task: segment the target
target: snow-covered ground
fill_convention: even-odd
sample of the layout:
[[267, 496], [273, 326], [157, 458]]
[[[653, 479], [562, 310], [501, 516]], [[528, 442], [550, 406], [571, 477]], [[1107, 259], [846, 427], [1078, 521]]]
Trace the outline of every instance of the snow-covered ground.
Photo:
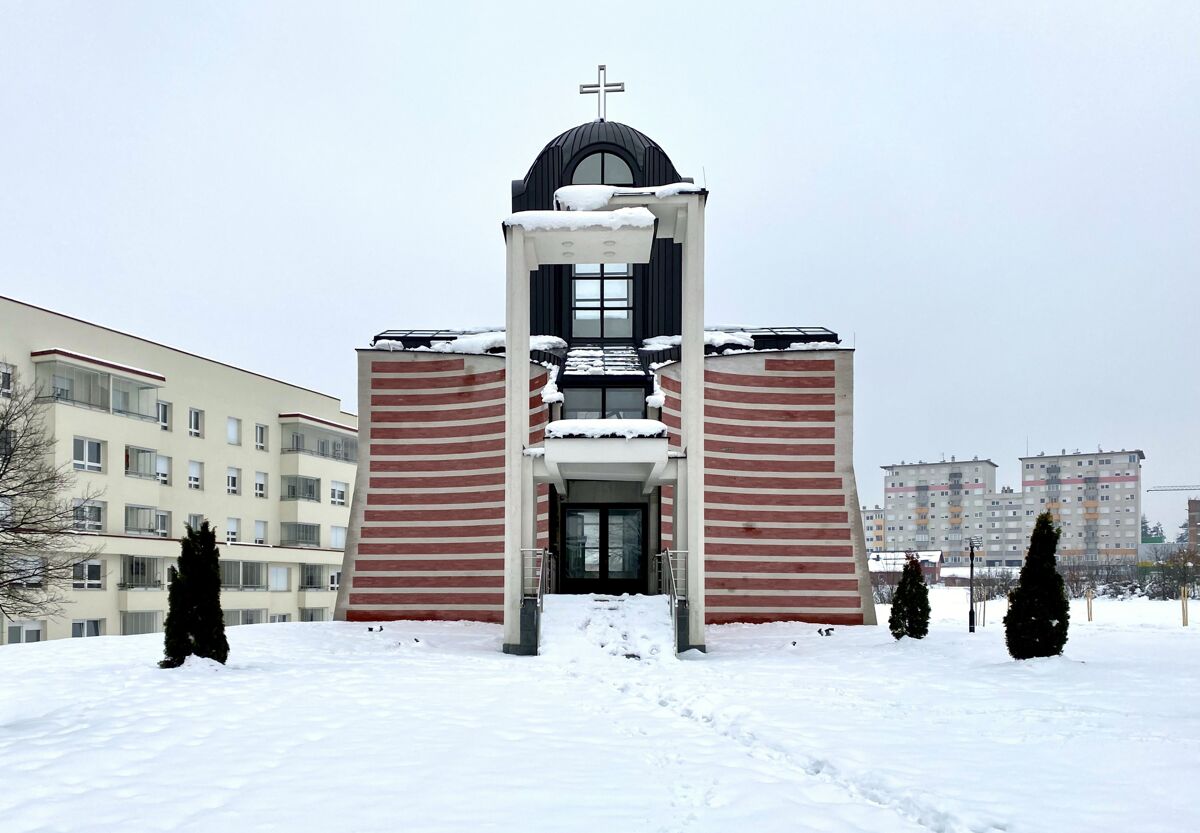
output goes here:
[[548, 597], [540, 658], [505, 657], [497, 626], [460, 623], [394, 623], [377, 632], [348, 623], [258, 625], [230, 629], [231, 659], [227, 668], [199, 662], [175, 671], [157, 670], [162, 637], [111, 637], [0, 648], [0, 831], [22, 831], [788, 831], [1192, 831], [1200, 829], [1200, 636], [1179, 626], [1178, 604], [1097, 599], [1093, 624], [1076, 604], [1066, 656], [1016, 664], [1004, 652], [1000, 604], [988, 608], [988, 625], [972, 636], [965, 632], [965, 590], [933, 590], [934, 624], [926, 640], [894, 642], [884, 628], [839, 628], [824, 638], [809, 624], [710, 627], [709, 654], [674, 658], [663, 598]]

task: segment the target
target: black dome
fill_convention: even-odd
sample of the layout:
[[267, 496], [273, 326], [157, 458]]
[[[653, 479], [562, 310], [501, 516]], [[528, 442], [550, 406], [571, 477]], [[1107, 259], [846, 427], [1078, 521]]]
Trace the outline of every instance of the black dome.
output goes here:
[[570, 183], [570, 172], [583, 157], [600, 150], [617, 151], [630, 165], [636, 186], [642, 187], [668, 184], [682, 179], [664, 150], [652, 139], [634, 128], [618, 122], [597, 120], [573, 127], [548, 142], [536, 157], [524, 179], [512, 181], [513, 211], [552, 208], [552, 194], [556, 188]]

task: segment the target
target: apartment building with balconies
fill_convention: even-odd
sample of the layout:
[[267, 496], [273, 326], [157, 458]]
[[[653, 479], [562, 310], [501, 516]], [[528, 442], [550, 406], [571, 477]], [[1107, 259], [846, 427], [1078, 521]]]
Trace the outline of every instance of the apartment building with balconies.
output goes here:
[[166, 610], [166, 571], [175, 561], [185, 527], [207, 519], [221, 538], [222, 602], [228, 625], [331, 618], [338, 588], [357, 456], [357, 417], [342, 411], [337, 398], [8, 298], [0, 298], [0, 397], [22, 384], [35, 385], [56, 442], [56, 462], [74, 470], [77, 494], [93, 496], [76, 504], [75, 521], [83, 550], [97, 550], [95, 558], [78, 565], [61, 616], [1, 624], [0, 637], [4, 644], [64, 637], [160, 631]]
[[1040, 454], [1021, 458], [1024, 511], [1024, 536], [1027, 541], [1037, 516], [1044, 511], [1050, 511], [1056, 525], [1062, 529], [1057, 553], [1060, 560], [1093, 563], [1136, 560], [1140, 538], [1141, 496], [1141, 462], [1146, 457], [1141, 450], [1128, 450], [1066, 453], [1065, 448], [1060, 455]]
[[986, 496], [995, 492], [996, 463], [986, 459], [958, 460], [952, 456], [949, 461], [890, 464], [884, 467], [884, 519], [885, 551], [942, 551], [944, 565], [966, 564], [969, 560], [969, 538], [983, 535]]
[[886, 510], [877, 504], [871, 508], [863, 506], [860, 511], [862, 519], [866, 549], [868, 553], [883, 552], [886, 548]]

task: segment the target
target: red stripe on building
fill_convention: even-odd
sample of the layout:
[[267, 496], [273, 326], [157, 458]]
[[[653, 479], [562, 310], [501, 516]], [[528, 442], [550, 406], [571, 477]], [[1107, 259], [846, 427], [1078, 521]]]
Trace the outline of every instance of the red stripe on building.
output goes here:
[[439, 593], [435, 592], [417, 593], [353, 593], [349, 593], [349, 604], [354, 605], [401, 605], [412, 604], [435, 605], [450, 605], [454, 604], [478, 606], [503, 605], [503, 593]]
[[412, 527], [393, 524], [378, 526], [363, 526], [360, 531], [360, 536], [365, 539], [372, 538], [443, 538], [447, 539], [462, 538], [502, 538], [504, 534], [504, 524], [466, 525], [449, 522], [447, 524], [427, 523]]
[[[766, 426], [731, 424], [714, 421], [708, 421], [705, 427], [707, 437], [712, 438], [722, 436], [744, 437], [764, 439], [768, 438], [789, 439], [835, 439], [835, 428], [831, 426], [784, 426], [776, 425]], [[679, 419], [675, 417], [675, 427], [679, 427]]]
[[503, 435], [505, 424], [502, 421], [482, 424], [455, 424], [432, 427], [425, 426], [417, 427], [408, 426], [394, 427], [373, 427], [370, 431], [370, 439], [440, 439], [462, 437], [478, 437], [496, 434]]
[[764, 557], [785, 556], [805, 556], [837, 559], [842, 558], [849, 559], [853, 557], [853, 547], [840, 545], [772, 545], [755, 542], [751, 543], [731, 543], [720, 541], [708, 541], [706, 545], [706, 552], [713, 555], [740, 555]]
[[452, 488], [460, 488], [495, 485], [504, 485], [504, 472], [497, 473], [463, 476], [397, 477], [370, 477], [369, 482], [369, 488], [374, 489]]
[[374, 407], [382, 406], [395, 407], [413, 407], [425, 405], [460, 404], [475, 402], [504, 401], [504, 387], [490, 388], [428, 394], [372, 394], [370, 404]]
[[861, 608], [861, 598], [857, 595], [822, 596], [806, 595], [768, 595], [764, 596], [737, 594], [736, 595], [706, 594], [705, 599], [707, 607], [809, 607], [855, 609]]
[[397, 560], [379, 560], [359, 559], [354, 562], [355, 572], [398, 572], [421, 571], [462, 571], [466, 572], [504, 570], [504, 558], [486, 559], [448, 559], [426, 560], [411, 559]]
[[709, 491], [705, 495], [706, 504], [716, 504], [762, 506], [846, 506], [845, 494], [773, 494], [751, 493], [732, 493]]
[[465, 421], [504, 416], [505, 405], [501, 403], [496, 405], [477, 406], [465, 409], [393, 411], [375, 410], [370, 412], [371, 424], [384, 423], [427, 422], [449, 424]]
[[835, 378], [831, 376], [789, 376], [747, 375], [709, 371], [705, 371], [705, 381], [709, 383], [752, 388], [778, 388], [801, 389], [809, 388], [830, 389], [835, 388]]
[[711, 538], [738, 539], [752, 540], [756, 539], [802, 541], [831, 540], [850, 540], [850, 530], [846, 528], [829, 527], [811, 528], [784, 528], [746, 525], [736, 526], [706, 525], [705, 530], [706, 537]]
[[706, 473], [705, 482], [707, 486], [718, 487], [774, 489], [811, 490], [823, 489], [828, 490], [840, 490], [843, 485], [841, 477], [818, 478], [762, 477], [744, 477]]
[[371, 361], [371, 373], [403, 373], [410, 374], [437, 372], [460, 371], [465, 369], [465, 359], [461, 358], [452, 359], [391, 361]]
[[706, 437], [705, 444], [706, 451], [721, 453], [779, 456], [798, 456], [831, 457], [836, 453], [834, 444], [814, 443], [756, 443], [742, 442]]
[[440, 460], [373, 460], [370, 464], [370, 472], [410, 472], [433, 471], [457, 471], [499, 468], [504, 468], [504, 458], [492, 455], [487, 457]]
[[498, 520], [504, 517], [504, 506], [476, 506], [453, 509], [370, 510], [364, 510], [364, 521], [371, 522], [455, 521], [476, 520]]
[[361, 575], [355, 576], [352, 587], [358, 588], [434, 587], [458, 588], [463, 587], [495, 588], [503, 589], [504, 575], [491, 576], [471, 575], [447, 576], [372, 576]]
[[420, 456], [466, 454], [475, 454], [484, 452], [503, 451], [505, 442], [503, 437], [498, 439], [444, 443], [371, 443], [369, 453], [373, 456]]
[[459, 504], [492, 502], [504, 500], [504, 493], [501, 489], [494, 491], [467, 491], [444, 494], [439, 493], [429, 494], [394, 494], [368, 493], [367, 500], [367, 506], [426, 504], [442, 505], [447, 504]]
[[758, 460], [730, 459], [707, 456], [706, 461], [706, 470], [746, 471], [792, 473], [804, 472], [823, 473], [831, 473], [835, 471], [835, 463], [830, 460], [823, 461], [805, 460]]
[[809, 405], [834, 405], [836, 400], [835, 393], [791, 393], [740, 391], [731, 391], [707, 387], [705, 393], [706, 402], [729, 402], [739, 404], [766, 404], [786, 406]]
[[413, 389], [467, 388], [502, 382], [505, 376], [505, 371], [502, 369], [494, 371], [481, 373], [472, 373], [459, 376], [437, 377], [418, 377], [414, 376], [392, 377], [374, 377], [371, 381], [371, 390]]
[[[772, 422], [807, 422], [834, 423], [837, 413], [832, 410], [748, 409], [706, 404], [704, 416], [717, 419]], [[665, 408], [679, 414], [680, 401], [668, 396], [665, 401]], [[678, 427], [678, 418], [674, 418], [674, 427]], [[674, 416], [664, 413], [664, 418], [669, 418]], [[665, 424], [672, 425], [664, 419]]]
[[705, 520], [715, 521], [719, 520], [755, 523], [816, 523], [839, 524], [848, 523], [848, 513], [844, 511], [768, 511], [757, 508], [751, 509], [705, 508]]
[[834, 372], [836, 367], [835, 359], [794, 359], [766, 358], [764, 362], [764, 369], [768, 371], [793, 372]]
[[808, 591], [817, 590], [858, 592], [858, 582], [857, 578], [841, 579], [817, 578], [764, 578], [755, 576], [731, 578], [712, 576], [706, 576], [706, 589], [761, 590], [785, 590]]
[[711, 573], [754, 573], [758, 572], [769, 573], [793, 573], [842, 574], [853, 575], [856, 571], [856, 565], [851, 561], [834, 562], [825, 560], [815, 561], [784, 561], [780, 560], [760, 561], [729, 560], [716, 558], [706, 558], [706, 572]]
[[465, 542], [444, 541], [423, 543], [359, 543], [357, 552], [361, 555], [415, 555], [428, 556], [466, 554], [495, 554], [503, 552], [503, 540], [485, 540]]

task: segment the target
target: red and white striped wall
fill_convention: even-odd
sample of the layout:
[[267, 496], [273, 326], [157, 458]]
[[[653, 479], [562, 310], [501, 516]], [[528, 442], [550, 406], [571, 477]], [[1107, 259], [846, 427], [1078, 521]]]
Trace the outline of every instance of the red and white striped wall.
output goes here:
[[[502, 621], [504, 569], [504, 438], [505, 370], [502, 356], [438, 354], [425, 351], [359, 351], [360, 448], [365, 454], [358, 471], [339, 602], [339, 615], [354, 622], [408, 619]], [[547, 383], [546, 369], [537, 365], [531, 369], [530, 444], [540, 444], [548, 416], [539, 391]], [[549, 502], [547, 486], [538, 490], [539, 546], [548, 546]]]
[[[707, 357], [705, 363], [705, 602], [707, 623], [758, 622], [789, 620], [847, 624], [875, 623], [867, 573], [866, 554], [853, 469], [853, 350], [752, 353]], [[660, 370], [660, 383], [667, 396], [661, 417], [671, 430], [671, 443], [679, 445], [680, 405], [678, 364]], [[662, 534], [664, 547], [671, 547], [674, 489], [662, 489]]]

